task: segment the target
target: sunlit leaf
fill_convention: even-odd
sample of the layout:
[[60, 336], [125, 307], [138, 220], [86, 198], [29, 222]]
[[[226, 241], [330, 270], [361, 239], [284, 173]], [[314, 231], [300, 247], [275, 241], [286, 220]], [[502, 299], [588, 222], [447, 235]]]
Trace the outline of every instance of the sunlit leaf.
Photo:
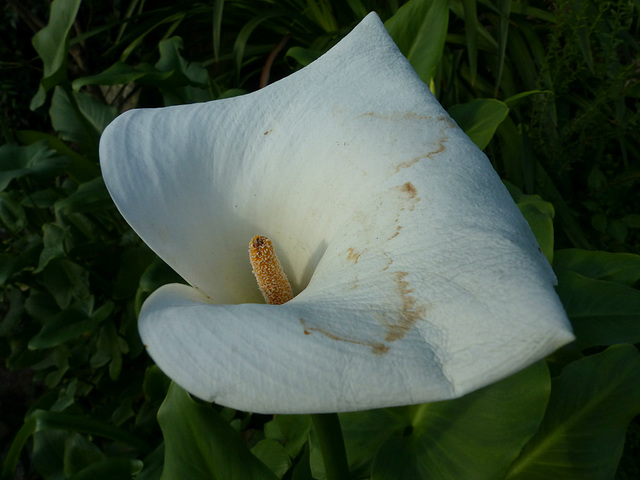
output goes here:
[[373, 461], [371, 478], [392, 480], [427, 478], [431, 480], [473, 478], [478, 480], [501, 478], [522, 447], [535, 432], [544, 414], [550, 386], [549, 374], [543, 361], [538, 363], [500, 382], [458, 399], [444, 402], [341, 415], [351, 472], [366, 475], [369, 463]]
[[393, 39], [423, 81], [429, 86], [442, 56], [447, 29], [449, 8], [447, 0], [411, 0], [400, 8], [390, 19], [385, 22], [385, 26]]
[[632, 418], [640, 412], [640, 355], [634, 346], [619, 345], [597, 354], [569, 364], [558, 379], [553, 381], [552, 393], [544, 420], [538, 432], [525, 447], [507, 475], [507, 480], [570, 480], [609, 480], [613, 478], [622, 452], [627, 425]]
[[176, 385], [172, 384], [165, 400], [158, 413], [158, 419], [163, 432], [165, 443], [165, 461], [162, 480], [172, 480], [183, 478], [193, 480], [211, 480], [264, 479], [273, 480], [277, 478], [268, 468], [249, 452], [237, 433], [211, 406], [198, 403], [191, 398], [188, 393]]
[[49, 23], [33, 37], [32, 42], [34, 47], [44, 64], [44, 75], [37, 93], [32, 100], [30, 108], [34, 110], [44, 104], [48, 90], [65, 79], [69, 40], [69, 34], [82, 0], [56, 0], [51, 3]]
[[502, 123], [509, 113], [509, 108], [503, 103], [497, 100], [491, 99], [477, 99], [468, 103], [454, 106], [449, 109], [449, 113], [458, 124], [480, 149], [486, 148], [493, 136], [498, 126]]

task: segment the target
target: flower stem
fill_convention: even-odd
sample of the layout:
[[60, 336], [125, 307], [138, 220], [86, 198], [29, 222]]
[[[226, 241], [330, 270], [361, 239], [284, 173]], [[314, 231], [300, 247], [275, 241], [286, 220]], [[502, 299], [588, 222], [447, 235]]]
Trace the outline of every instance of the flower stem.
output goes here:
[[326, 480], [349, 480], [349, 471], [343, 437], [337, 412], [329, 414], [312, 414], [311, 417], [321, 451], [325, 468]]

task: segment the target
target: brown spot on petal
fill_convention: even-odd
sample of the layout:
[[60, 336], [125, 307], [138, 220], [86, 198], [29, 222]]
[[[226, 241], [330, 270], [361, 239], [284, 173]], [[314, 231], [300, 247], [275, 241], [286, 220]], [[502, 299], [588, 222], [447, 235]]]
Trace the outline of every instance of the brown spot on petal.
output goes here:
[[359, 258], [361, 254], [361, 252], [356, 251], [355, 248], [351, 247], [347, 249], [347, 260], [354, 262], [352, 263], [357, 263]]
[[444, 125], [441, 129], [439, 138], [435, 149], [425, 154], [404, 162], [400, 163], [396, 166], [395, 173], [397, 173], [401, 170], [410, 167], [422, 159], [427, 158], [432, 159], [436, 155], [446, 150], [446, 146], [445, 144], [448, 139], [448, 136], [445, 131], [452, 128], [456, 128], [456, 124], [447, 116], [442, 115], [437, 117], [437, 120], [443, 123]]
[[417, 299], [410, 294], [414, 291], [411, 287], [409, 281], [405, 279], [408, 275], [408, 272], [399, 271], [395, 272], [397, 285], [401, 299], [401, 310], [394, 324], [387, 325], [387, 333], [384, 339], [389, 342], [397, 341], [405, 336], [415, 324], [419, 320], [424, 317], [427, 310], [425, 306], [418, 306]]
[[304, 318], [300, 318], [300, 321], [303, 326], [303, 331], [305, 335], [309, 335], [313, 332], [319, 333], [333, 340], [361, 345], [370, 347], [373, 354], [377, 355], [381, 355], [385, 354], [389, 351], [389, 347], [383, 343], [379, 342], [365, 342], [344, 338], [320, 328], [312, 327], [308, 327]]
[[411, 199], [415, 198], [417, 194], [417, 190], [414, 185], [410, 182], [406, 182], [406, 183], [399, 187], [402, 191], [408, 194]]

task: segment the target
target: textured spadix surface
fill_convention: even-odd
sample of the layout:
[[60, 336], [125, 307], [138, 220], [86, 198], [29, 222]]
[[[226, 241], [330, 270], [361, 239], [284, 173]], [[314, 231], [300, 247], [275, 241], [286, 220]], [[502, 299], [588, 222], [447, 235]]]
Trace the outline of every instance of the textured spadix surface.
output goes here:
[[[141, 238], [191, 285], [165, 285], [150, 296], [140, 313], [139, 330], [150, 355], [173, 380], [200, 398], [247, 411], [274, 413], [346, 411], [454, 398], [516, 372], [573, 339], [570, 326], [553, 287], [555, 277], [522, 216], [487, 159], [445, 112], [399, 51], [375, 14], [371, 14], [334, 48], [306, 68], [262, 90], [241, 97], [193, 105], [130, 111], [117, 118], [105, 131], [99, 146], [104, 178], [116, 205]], [[271, 238], [296, 295], [288, 304], [264, 305], [248, 260], [247, 244], [256, 233]]]

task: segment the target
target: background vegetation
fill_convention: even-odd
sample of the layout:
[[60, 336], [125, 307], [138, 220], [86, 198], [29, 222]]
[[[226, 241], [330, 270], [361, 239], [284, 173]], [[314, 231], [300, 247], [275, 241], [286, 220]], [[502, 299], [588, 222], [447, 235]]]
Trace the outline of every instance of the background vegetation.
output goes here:
[[[197, 464], [200, 451], [216, 451], [216, 438], [232, 450], [215, 458], [222, 467], [211, 466], [211, 478], [230, 478], [235, 464], [255, 465], [254, 477], [299, 479], [322, 475], [308, 417], [270, 418], [196, 403], [169, 382], [144, 353], [136, 328], [136, 315], [144, 298], [162, 283], [180, 280], [131, 231], [114, 207], [100, 177], [97, 146], [102, 129], [124, 109], [205, 101], [249, 92], [285, 76], [312, 61], [338, 41], [371, 9], [388, 21], [406, 2], [395, 0], [246, 0], [176, 1], [8, 0], [2, 10], [0, 100], [0, 318], [0, 458], [5, 458], [1, 479], [161, 478], [185, 478], [178, 450], [180, 434], [200, 438], [209, 446], [192, 449], [188, 464]], [[395, 40], [417, 46], [407, 57], [461, 126], [485, 149], [534, 230], [560, 278], [559, 291], [579, 340], [547, 362], [554, 382], [542, 425], [513, 463], [477, 478], [640, 478], [640, 361], [636, 350], [640, 340], [640, 21], [638, 0], [412, 0], [413, 15], [395, 16]], [[341, 415], [353, 478], [394, 478], [390, 465], [407, 466], [433, 445], [405, 440], [428, 438], [433, 429], [417, 423], [416, 409]], [[534, 449], [549, 466], [553, 459], [540, 445], [560, 424], [568, 433], [560, 440], [566, 469], [551, 474], [525, 454]], [[180, 431], [180, 418], [198, 419], [202, 424], [217, 425], [212, 439], [206, 431]], [[435, 407], [443, 418], [458, 418], [450, 406], [462, 404], [445, 402]], [[379, 437], [357, 425], [373, 425], [390, 436]], [[542, 373], [535, 369], [523, 374], [531, 386]], [[430, 478], [466, 478], [444, 470]], [[436, 36], [420, 42], [418, 34], [426, 28]], [[469, 397], [466, 411], [486, 397]], [[405, 432], [394, 444], [390, 432]], [[409, 39], [398, 39], [399, 31], [408, 31]]]

